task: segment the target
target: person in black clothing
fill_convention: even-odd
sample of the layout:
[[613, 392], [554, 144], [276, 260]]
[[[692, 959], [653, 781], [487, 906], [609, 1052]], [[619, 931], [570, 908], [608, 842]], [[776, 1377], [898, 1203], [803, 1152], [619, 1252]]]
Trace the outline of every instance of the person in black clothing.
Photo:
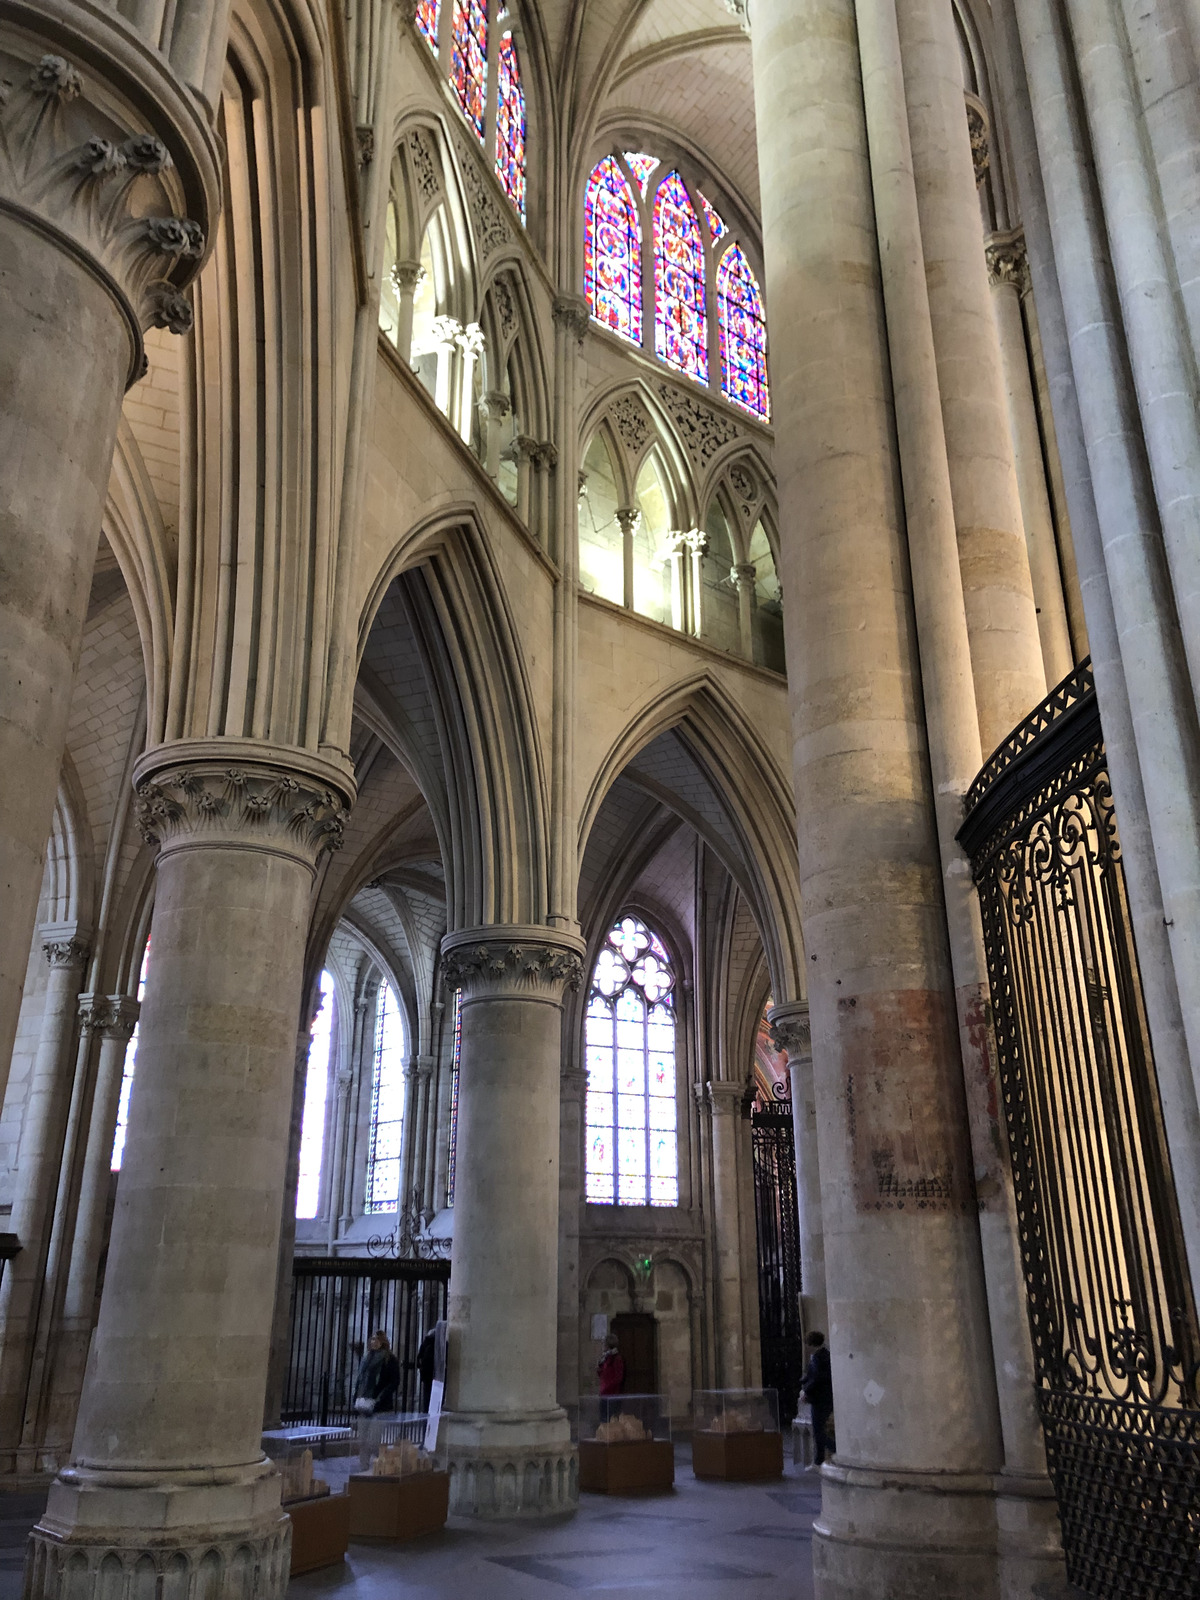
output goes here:
[[809, 1334], [806, 1342], [811, 1352], [806, 1373], [801, 1385], [801, 1394], [810, 1402], [816, 1466], [824, 1464], [828, 1447], [827, 1430], [833, 1407], [833, 1397], [830, 1356], [823, 1333], [815, 1331]]
[[377, 1429], [372, 1426], [384, 1415], [395, 1412], [400, 1375], [399, 1364], [384, 1330], [378, 1330], [369, 1338], [367, 1350], [360, 1364], [355, 1385], [355, 1409], [359, 1414], [359, 1448], [360, 1468], [366, 1471], [372, 1446], [377, 1439]]
[[429, 1409], [432, 1385], [435, 1373], [436, 1334], [432, 1326], [425, 1335], [418, 1349], [416, 1360], [416, 1365], [421, 1387], [421, 1411], [428, 1413]]

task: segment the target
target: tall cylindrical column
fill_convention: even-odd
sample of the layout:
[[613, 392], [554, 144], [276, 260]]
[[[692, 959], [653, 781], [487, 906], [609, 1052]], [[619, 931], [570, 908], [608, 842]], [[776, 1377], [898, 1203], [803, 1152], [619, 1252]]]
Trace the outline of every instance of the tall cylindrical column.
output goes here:
[[718, 1381], [722, 1387], [741, 1388], [749, 1383], [746, 1362], [737, 1144], [740, 1106], [746, 1095], [745, 1084], [720, 1080], [707, 1083], [707, 1094], [711, 1117], [713, 1211], [717, 1302], [716, 1309]]
[[5, 1269], [0, 1294], [0, 1441], [15, 1446], [22, 1436], [32, 1344], [38, 1321], [72, 1086], [73, 1046], [77, 1036], [79, 996], [89, 949], [86, 935], [73, 924], [43, 927], [43, 951], [49, 964], [43, 1006], [41, 1034], [33, 1064], [17, 1160], [18, 1185], [10, 1224], [23, 1248]]
[[1019, 495], [1047, 685], [1058, 684], [1074, 667], [1064, 586], [1052, 514], [1048, 479], [1037, 415], [1029, 350], [1026, 340], [1024, 303], [1030, 291], [1023, 229], [992, 236], [987, 241], [986, 258], [1005, 377]]
[[558, 1399], [569, 1412], [577, 1410], [581, 1385], [580, 1352], [580, 1221], [585, 1179], [584, 1154], [584, 1119], [587, 1073], [570, 1065], [561, 1073], [561, 1123], [559, 1193], [558, 1336]]
[[279, 1481], [260, 1447], [310, 898], [317, 853], [340, 836], [349, 781], [344, 771], [305, 753], [232, 740], [157, 747], [137, 768], [140, 821], [148, 837], [161, 843], [152, 926], [153, 954], [140, 1021], [139, 1056], [101, 1306], [75, 1436], [72, 1464], [58, 1475], [31, 1541], [25, 1591], [30, 1600], [55, 1600], [103, 1585], [116, 1598], [140, 1594], [146, 1572], [221, 1600], [274, 1600], [287, 1588], [289, 1531], [279, 1505]]
[[752, 34], [766, 267], [770, 301], [789, 310], [773, 328], [775, 409], [793, 753], [810, 1003], [838, 1455], [822, 1476], [822, 1513], [813, 1530], [816, 1591], [822, 1600], [914, 1600], [995, 1591], [995, 1480], [1001, 1449], [945, 918], [898, 484], [879, 262], [854, 8], [850, 0], [756, 0]]
[[772, 1042], [788, 1056], [797, 1178], [801, 1280], [802, 1318], [806, 1331], [817, 1330], [827, 1333], [827, 1312], [824, 1243], [821, 1216], [820, 1176], [809, 1008], [805, 1001], [773, 1007], [768, 1014]]
[[448, 986], [461, 989], [461, 1042], [453, 1252], [449, 1312], [450, 1342], [443, 1436], [450, 1462], [452, 1508], [476, 1516], [546, 1516], [569, 1510], [578, 1500], [577, 1463], [566, 1414], [556, 1400], [558, 1230], [562, 989], [581, 983], [583, 941], [543, 926], [488, 926], [448, 934], [443, 943], [443, 973]]
[[108, 1204], [112, 1179], [111, 1161], [126, 1055], [140, 1009], [137, 1001], [125, 995], [83, 997], [80, 1010], [84, 1025], [99, 1041], [94, 1088], [63, 1302], [62, 1315], [51, 1379], [51, 1404], [54, 1417], [75, 1417], [82, 1388], [86, 1361], [95, 1318], [99, 1269], [108, 1218]]
[[[215, 152], [199, 100], [187, 93], [159, 52], [133, 43], [125, 16], [50, 0], [0, 17], [0, 146], [10, 154], [0, 161], [0, 280], [5, 286], [0, 339], [0, 885], [0, 1090], [7, 1076], [65, 739], [73, 685], [123, 391], [142, 374], [142, 329], [153, 324], [184, 330], [191, 310], [179, 292], [200, 265], [206, 228], [220, 203]], [[198, 5], [194, 22], [213, 27], [212, 8]]]
[[970, 645], [983, 753], [988, 754], [1045, 694], [1046, 682], [1023, 523], [998, 336], [991, 303], [953, 8], [938, 0], [909, 0], [896, 7], [918, 209]]

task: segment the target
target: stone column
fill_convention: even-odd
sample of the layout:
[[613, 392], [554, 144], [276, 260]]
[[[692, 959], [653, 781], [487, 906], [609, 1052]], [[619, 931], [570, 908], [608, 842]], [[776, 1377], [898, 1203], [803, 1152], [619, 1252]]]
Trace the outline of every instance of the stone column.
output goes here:
[[[819, 1151], [838, 1455], [823, 1471], [821, 1516], [814, 1529], [814, 1568], [818, 1600], [928, 1600], [997, 1592], [995, 1475], [1002, 1458], [935, 820], [914, 628], [871, 170], [853, 0], [755, 0], [752, 39], [768, 295], [789, 313], [773, 326], [773, 376], [782, 540], [781, 558]], [[974, 247], [987, 317], [991, 316], [976, 215]]]
[[533, 453], [533, 463], [535, 471], [532, 531], [543, 548], [547, 548], [549, 543], [551, 492], [551, 479], [558, 460], [558, 450], [551, 441], [545, 441], [537, 445]]
[[484, 428], [484, 466], [489, 476], [496, 480], [499, 472], [502, 428], [512, 409], [510, 397], [501, 391], [490, 391], [482, 396], [479, 405]]
[[451, 413], [454, 393], [454, 355], [457, 337], [463, 332], [462, 325], [454, 318], [447, 316], [438, 316], [433, 322], [431, 329], [432, 347], [436, 357], [436, 368], [434, 392], [435, 403], [445, 416], [457, 424]]
[[538, 447], [536, 440], [524, 434], [515, 436], [511, 447], [516, 463], [518, 476], [516, 513], [519, 519], [532, 531], [531, 510], [533, 504], [532, 485], [533, 462]]
[[991, 236], [986, 243], [986, 258], [1003, 363], [1019, 493], [1047, 685], [1057, 684], [1074, 666], [1065, 594], [1050, 499], [1048, 479], [1035, 398], [1023, 307], [1031, 293], [1023, 229]]
[[277, 1600], [288, 1582], [289, 1526], [279, 1507], [279, 1479], [261, 1452], [260, 1439], [272, 1326], [305, 945], [315, 864], [321, 850], [339, 843], [351, 781], [342, 769], [303, 751], [231, 739], [158, 746], [135, 769], [139, 819], [147, 838], [160, 844], [152, 930], [154, 954], [141, 1011], [138, 1066], [101, 1304], [70, 1463], [53, 1482], [45, 1514], [32, 1534], [24, 1588], [28, 1600], [100, 1592], [130, 1600], [149, 1584], [224, 1600]]
[[642, 513], [637, 507], [618, 507], [615, 516], [622, 535], [623, 579], [623, 603], [626, 608], [634, 609], [634, 539], [641, 525]]
[[772, 1008], [767, 1016], [773, 1044], [788, 1055], [796, 1159], [801, 1277], [802, 1319], [806, 1332], [817, 1328], [828, 1335], [824, 1251], [811, 1032], [807, 1003], [797, 1002]]
[[61, 1323], [52, 1376], [52, 1412], [55, 1418], [76, 1415], [95, 1318], [100, 1259], [103, 1253], [112, 1178], [111, 1162], [126, 1055], [140, 1011], [138, 1002], [127, 995], [100, 996], [80, 996], [80, 1014], [83, 1027], [99, 1040], [96, 1075], [68, 1267]]
[[398, 305], [397, 318], [396, 347], [401, 359], [407, 363], [411, 363], [413, 315], [415, 292], [424, 279], [424, 270], [417, 261], [395, 262], [391, 270], [391, 280], [396, 292]]
[[[138, 37], [138, 25], [113, 9], [48, 0], [32, 6], [7, 6], [0, 19], [0, 276], [5, 298], [0, 334], [0, 833], [0, 1091], [7, 1077], [65, 741], [72, 690], [123, 393], [144, 371], [143, 329], [155, 324], [182, 333], [190, 324], [191, 310], [180, 291], [197, 271], [220, 199], [215, 146], [201, 106], [165, 56]], [[202, 29], [216, 25], [210, 7], [198, 2], [188, 22]]]
[[743, 1387], [750, 1381], [747, 1371], [743, 1300], [744, 1296], [739, 1191], [738, 1143], [741, 1108], [746, 1092], [744, 1083], [713, 1079], [706, 1087], [711, 1116], [713, 1208], [717, 1301], [717, 1337], [718, 1383], [725, 1387]]
[[703, 605], [703, 563], [708, 547], [708, 536], [703, 530], [691, 529], [682, 536], [690, 555], [688, 567], [690, 582], [690, 599], [685, 607], [685, 624], [696, 637], [702, 636], [704, 628]]
[[908, 0], [896, 8], [915, 184], [940, 395], [983, 753], [988, 754], [1045, 694], [1046, 684], [1021, 508], [1001, 357], [982, 243], [980, 214], [953, 11], [943, 0]]
[[461, 988], [461, 1050], [446, 1416], [442, 1436], [450, 1461], [452, 1510], [477, 1517], [547, 1516], [571, 1509], [577, 1501], [577, 1460], [566, 1415], [556, 1399], [556, 1349], [562, 992], [581, 983], [583, 940], [543, 926], [487, 926], [448, 934], [443, 942], [443, 975], [450, 988]]
[[558, 1325], [557, 1393], [560, 1404], [573, 1414], [577, 1410], [581, 1386], [579, 1325], [580, 1311], [580, 1221], [584, 1195], [584, 1123], [587, 1071], [568, 1065], [561, 1074], [561, 1100], [559, 1198]]
[[89, 952], [88, 936], [74, 924], [50, 924], [42, 928], [43, 951], [49, 964], [38, 1047], [32, 1068], [18, 1154], [17, 1185], [10, 1226], [21, 1244], [20, 1253], [7, 1265], [0, 1288], [0, 1441], [15, 1443], [22, 1438], [32, 1348], [40, 1311], [71, 1094], [79, 996]]
[[474, 390], [475, 368], [485, 346], [485, 336], [479, 323], [470, 323], [461, 330], [455, 341], [462, 356], [459, 373], [459, 399], [458, 416], [454, 419], [462, 440], [470, 446], [472, 439], [475, 410]]
[[753, 618], [756, 598], [757, 570], [753, 563], [739, 563], [732, 568], [730, 575], [738, 594], [739, 620], [739, 641], [741, 653], [749, 660], [754, 660]]

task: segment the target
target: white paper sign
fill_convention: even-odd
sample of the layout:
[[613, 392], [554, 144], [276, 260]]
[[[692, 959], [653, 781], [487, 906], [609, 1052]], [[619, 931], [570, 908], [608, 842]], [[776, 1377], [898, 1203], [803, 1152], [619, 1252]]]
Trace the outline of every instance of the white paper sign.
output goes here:
[[424, 1449], [431, 1454], [436, 1451], [437, 1439], [444, 1388], [443, 1380], [434, 1379], [431, 1386], [427, 1425], [424, 1442]]
[[608, 1314], [604, 1313], [593, 1313], [591, 1320], [591, 1336], [594, 1341], [602, 1342], [607, 1336], [609, 1324]]

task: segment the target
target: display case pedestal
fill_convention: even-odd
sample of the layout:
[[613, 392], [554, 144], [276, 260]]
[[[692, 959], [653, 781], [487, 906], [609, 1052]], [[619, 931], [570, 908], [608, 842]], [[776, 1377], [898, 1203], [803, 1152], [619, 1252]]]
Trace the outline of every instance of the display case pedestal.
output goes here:
[[289, 1503], [283, 1508], [292, 1521], [292, 1537], [290, 1573], [292, 1577], [338, 1563], [346, 1557], [350, 1533], [350, 1499], [343, 1493], [321, 1495]]
[[401, 1542], [437, 1531], [446, 1523], [449, 1507], [449, 1474], [432, 1470], [405, 1477], [396, 1477], [362, 1473], [350, 1475], [347, 1491], [350, 1504], [350, 1535], [351, 1539], [370, 1538]]
[[782, 1433], [763, 1431], [724, 1433], [706, 1430], [692, 1432], [693, 1473], [697, 1478], [720, 1479], [731, 1481], [755, 1481], [782, 1477], [784, 1464]]
[[606, 1443], [582, 1440], [579, 1445], [579, 1486], [581, 1491], [616, 1494], [661, 1492], [671, 1489], [674, 1483], [674, 1450], [671, 1440], [651, 1440]]

